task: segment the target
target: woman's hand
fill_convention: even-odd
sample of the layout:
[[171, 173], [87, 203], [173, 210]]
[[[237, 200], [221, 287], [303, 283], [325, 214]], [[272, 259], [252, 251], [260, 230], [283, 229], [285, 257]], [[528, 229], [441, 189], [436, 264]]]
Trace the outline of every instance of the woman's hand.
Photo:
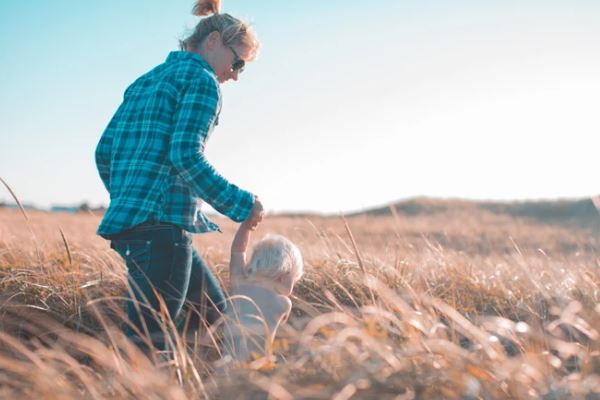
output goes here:
[[264, 208], [260, 200], [256, 196], [250, 215], [247, 220], [242, 223], [251, 230], [254, 231], [262, 221], [264, 216]]

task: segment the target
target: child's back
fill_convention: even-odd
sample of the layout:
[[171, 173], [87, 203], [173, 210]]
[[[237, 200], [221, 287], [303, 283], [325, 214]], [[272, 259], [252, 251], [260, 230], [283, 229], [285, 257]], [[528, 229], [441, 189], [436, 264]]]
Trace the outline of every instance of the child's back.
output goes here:
[[273, 342], [277, 327], [287, 318], [292, 306], [289, 298], [261, 285], [244, 284], [232, 289], [232, 294], [226, 314], [225, 329], [225, 336], [227, 353], [237, 360], [253, 359], [253, 354], [260, 356], [270, 353], [269, 345]]
[[302, 273], [302, 261], [299, 249], [288, 240], [280, 236], [268, 236], [256, 245], [250, 262], [246, 264], [246, 251], [250, 234], [250, 228], [242, 222], [233, 242], [230, 265], [230, 299], [225, 317], [225, 331], [226, 353], [238, 360], [250, 360], [255, 357], [270, 354], [270, 348], [279, 325], [287, 320], [292, 307], [290, 299], [294, 284]]

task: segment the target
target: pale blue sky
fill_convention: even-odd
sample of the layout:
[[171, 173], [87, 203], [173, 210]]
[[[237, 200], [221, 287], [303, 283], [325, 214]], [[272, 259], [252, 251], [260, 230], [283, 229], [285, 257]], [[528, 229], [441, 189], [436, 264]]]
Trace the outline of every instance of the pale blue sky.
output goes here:
[[[223, 11], [252, 22], [263, 46], [258, 60], [248, 66], [238, 82], [223, 85], [224, 103], [220, 124], [207, 146], [207, 157], [227, 179], [261, 196], [268, 210], [339, 212], [355, 210], [418, 195], [487, 199], [525, 199], [587, 196], [598, 192], [595, 138], [600, 131], [600, 2], [593, 0], [502, 0], [474, 1], [381, 0], [374, 2], [351, 0], [259, 1], [223, 0]], [[93, 158], [95, 145], [130, 82], [165, 59], [198, 20], [189, 14], [193, 0], [86, 0], [4, 0], [0, 4], [0, 174], [24, 201], [42, 206], [89, 201], [94, 205], [108, 202], [108, 197], [97, 175]], [[8, 192], [0, 187], [0, 200], [9, 200]]]

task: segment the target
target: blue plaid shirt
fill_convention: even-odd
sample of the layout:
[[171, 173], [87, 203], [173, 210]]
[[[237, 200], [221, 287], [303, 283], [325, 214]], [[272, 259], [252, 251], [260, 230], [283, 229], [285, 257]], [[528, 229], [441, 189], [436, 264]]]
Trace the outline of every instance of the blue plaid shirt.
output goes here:
[[219, 85], [213, 70], [201, 56], [190, 52], [180, 51], [170, 53], [165, 62], [139, 78], [125, 90], [124, 100], [107, 126], [96, 148], [96, 163], [101, 178], [110, 195], [110, 204], [98, 229], [98, 234], [105, 236], [117, 233], [149, 220], [171, 222], [190, 232], [198, 233], [219, 230], [218, 226], [207, 219], [200, 209], [203, 200], [221, 213], [238, 222], [247, 220], [254, 202], [254, 196], [232, 184], [218, 174], [204, 156], [205, 143], [217, 122], [221, 104]]

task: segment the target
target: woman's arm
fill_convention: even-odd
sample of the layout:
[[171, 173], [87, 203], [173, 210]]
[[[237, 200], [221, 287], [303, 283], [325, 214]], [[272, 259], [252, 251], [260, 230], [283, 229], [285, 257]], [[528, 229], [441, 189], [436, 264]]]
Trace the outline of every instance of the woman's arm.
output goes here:
[[112, 121], [111, 122], [105, 131], [102, 135], [98, 144], [95, 151], [95, 159], [97, 168], [102, 181], [107, 191], [110, 193], [110, 166], [112, 139], [111, 134], [111, 130], [113, 126]]
[[173, 131], [171, 135], [169, 147], [169, 160], [181, 179], [187, 183], [195, 196], [201, 198], [219, 212], [238, 222], [246, 220], [250, 215], [255, 196], [231, 183], [218, 173], [205, 157], [204, 152], [205, 145], [209, 132], [215, 121], [219, 104], [220, 94], [217, 81], [207, 75], [201, 76], [190, 83], [178, 101], [177, 108], [173, 116]]

